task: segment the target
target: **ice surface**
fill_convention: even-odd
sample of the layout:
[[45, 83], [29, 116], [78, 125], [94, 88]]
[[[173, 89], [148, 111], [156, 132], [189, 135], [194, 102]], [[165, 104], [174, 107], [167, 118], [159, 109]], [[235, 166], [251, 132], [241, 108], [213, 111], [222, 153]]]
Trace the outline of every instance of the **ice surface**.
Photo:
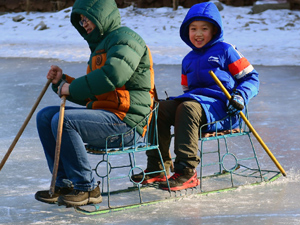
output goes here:
[[[252, 124], [280, 163], [287, 172], [287, 178], [282, 177], [272, 183], [258, 186], [242, 187], [235, 191], [188, 197], [173, 201], [142, 207], [136, 209], [89, 217], [76, 213], [74, 209], [40, 203], [33, 198], [36, 191], [49, 188], [51, 176], [47, 168], [43, 152], [37, 136], [34, 119], [35, 115], [28, 125], [4, 167], [0, 172], [0, 224], [125, 224], [215, 224], [219, 225], [262, 224], [278, 224], [295, 225], [300, 223], [300, 188], [300, 168], [298, 160], [300, 156], [299, 139], [299, 88], [300, 78], [298, 74], [298, 67], [273, 67], [255, 66], [261, 75], [261, 86], [260, 93], [250, 104], [250, 117]], [[1, 98], [0, 105], [1, 128], [0, 133], [0, 157], [4, 155], [29, 112], [46, 81], [45, 77], [50, 65], [56, 64], [62, 67], [65, 72], [76, 77], [82, 75], [86, 68], [86, 63], [69, 63], [55, 60], [29, 59], [0, 59], [2, 81], [0, 85]], [[180, 66], [156, 65], [155, 70], [156, 75], [155, 79], [160, 98], [165, 98], [164, 90], [168, 91], [169, 95], [175, 95], [180, 93]], [[259, 160], [263, 169], [277, 169], [269, 157], [256, 141], [255, 143]], [[39, 105], [38, 110], [49, 105], [56, 105], [60, 104], [60, 99], [49, 89]], [[249, 150], [239, 145], [241, 155], [247, 154]], [[96, 161], [93, 157], [90, 161]], [[145, 156], [141, 156], [145, 160]]]
[[[40, 203], [34, 199], [34, 193], [39, 190], [49, 188], [51, 176], [46, 166], [46, 162], [35, 126], [35, 113], [4, 167], [0, 172], [0, 224], [193, 224], [210, 225], [271, 224], [300, 225], [300, 168], [298, 160], [300, 156], [299, 137], [299, 87], [300, 83], [299, 68], [294, 65], [300, 65], [300, 12], [288, 10], [270, 10], [254, 15], [249, 14], [251, 7], [231, 7], [226, 5], [221, 13], [225, 31], [225, 40], [233, 44], [255, 65], [271, 65], [276, 67], [254, 66], [260, 74], [261, 85], [259, 94], [250, 104], [250, 121], [287, 173], [287, 178], [281, 178], [274, 183], [252, 187], [243, 187], [235, 191], [184, 198], [179, 200], [100, 216], [87, 217], [74, 212], [74, 209]], [[0, 106], [0, 159], [5, 154], [24, 121], [46, 81], [45, 77], [51, 64], [60, 65], [66, 73], [76, 77], [82, 75], [86, 69], [86, 62], [89, 52], [87, 44], [71, 25], [69, 16], [71, 8], [53, 13], [8, 13], [0, 16], [0, 57], [15, 57], [16, 59], [0, 59], [1, 82], [0, 87], [1, 99]], [[120, 9], [123, 24], [138, 32], [145, 40], [152, 52], [155, 65], [155, 80], [159, 98], [166, 98], [165, 91], [171, 96], [181, 93], [180, 80], [180, 64], [183, 57], [190, 49], [179, 38], [179, 27], [188, 9], [180, 8], [176, 12], [169, 8], [147, 9], [128, 8]], [[262, 169], [276, 169], [273, 163], [257, 142], [255, 144]], [[37, 109], [50, 105], [58, 105], [61, 101], [49, 88]], [[43, 20], [49, 29], [43, 30], [34, 29]], [[25, 19], [18, 23], [12, 21], [13, 16], [23, 15]], [[247, 149], [241, 149], [240, 155], [248, 154]], [[18, 57], [27, 57], [36, 59], [26, 59]]]

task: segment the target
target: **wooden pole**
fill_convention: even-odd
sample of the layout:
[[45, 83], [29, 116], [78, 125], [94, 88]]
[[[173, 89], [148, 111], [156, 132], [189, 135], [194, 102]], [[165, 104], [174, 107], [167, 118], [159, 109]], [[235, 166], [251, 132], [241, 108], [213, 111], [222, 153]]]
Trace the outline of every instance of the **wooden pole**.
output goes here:
[[49, 79], [37, 99], [29, 114], [23, 124], [16, 136], [9, 148], [7, 152], [1, 162], [0, 167], [0, 172], [7, 160], [14, 148], [19, 139], [27, 125], [36, 109], [49, 86], [51, 82], [51, 80]]
[[59, 164], [60, 153], [61, 145], [62, 133], [64, 117], [65, 105], [66, 100], [66, 96], [62, 96], [61, 99], [61, 103], [60, 108], [58, 125], [57, 132], [56, 145], [55, 154], [55, 158], [52, 175], [52, 179], [49, 192], [50, 196], [51, 196], [54, 194], [55, 190], [55, 186], [57, 175]]

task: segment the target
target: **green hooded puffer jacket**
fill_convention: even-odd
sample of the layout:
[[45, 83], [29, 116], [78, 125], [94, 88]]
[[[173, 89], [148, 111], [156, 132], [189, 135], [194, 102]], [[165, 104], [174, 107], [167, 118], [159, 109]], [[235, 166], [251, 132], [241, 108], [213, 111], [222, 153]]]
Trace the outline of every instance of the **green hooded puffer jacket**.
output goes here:
[[[91, 52], [90, 58], [88, 63], [87, 74], [76, 79], [64, 74], [63, 77], [70, 85], [70, 95], [67, 100], [80, 104], [92, 109], [104, 109], [115, 113], [119, 118], [132, 127], [142, 120], [150, 111], [153, 105], [154, 87], [154, 74], [151, 54], [142, 38], [136, 33], [129, 28], [120, 26], [120, 13], [114, 0], [76, 0], [73, 6], [71, 17], [71, 21], [73, 25], [87, 42], [90, 48]], [[97, 26], [89, 35], [79, 23], [81, 19], [80, 15], [84, 15]], [[145, 124], [138, 128], [138, 132], [142, 135], [146, 129]], [[55, 92], [59, 84], [52, 86]]]

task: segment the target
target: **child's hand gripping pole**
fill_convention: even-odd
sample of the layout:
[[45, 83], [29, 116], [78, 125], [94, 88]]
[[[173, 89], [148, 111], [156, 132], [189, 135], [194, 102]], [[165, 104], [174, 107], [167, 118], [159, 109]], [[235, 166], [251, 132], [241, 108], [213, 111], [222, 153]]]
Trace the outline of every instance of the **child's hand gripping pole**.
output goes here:
[[[247, 126], [248, 126], [250, 130], [264, 149], [269, 156], [280, 171], [284, 177], [285, 175], [286, 177], [286, 173], [285, 171], [281, 166], [272, 153], [260, 137], [256, 131], [252, 126], [251, 124], [245, 116], [243, 112], [241, 111], [240, 110], [239, 114], [242, 118]], [[224, 93], [226, 97], [230, 100], [231, 98], [231, 96], [227, 90], [220, 81], [214, 73], [213, 71], [209, 71], [209, 73], [217, 84], [221, 89]]]

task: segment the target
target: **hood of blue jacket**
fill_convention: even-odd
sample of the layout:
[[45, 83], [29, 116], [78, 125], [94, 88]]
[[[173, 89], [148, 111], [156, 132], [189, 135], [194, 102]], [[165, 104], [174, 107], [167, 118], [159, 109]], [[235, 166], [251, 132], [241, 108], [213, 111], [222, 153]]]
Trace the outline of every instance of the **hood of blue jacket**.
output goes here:
[[[223, 40], [223, 28], [221, 16], [218, 9], [214, 3], [210, 2], [203, 2], [205, 3], [200, 3], [192, 6], [188, 12], [180, 28], [180, 36], [183, 41], [194, 50], [204, 49], [211, 46], [212, 45], [217, 42]], [[189, 38], [189, 25], [194, 21], [206, 21], [211, 23], [215, 25], [218, 29], [218, 30], [217, 34], [213, 37], [211, 41], [201, 48], [196, 48], [191, 42]]]

